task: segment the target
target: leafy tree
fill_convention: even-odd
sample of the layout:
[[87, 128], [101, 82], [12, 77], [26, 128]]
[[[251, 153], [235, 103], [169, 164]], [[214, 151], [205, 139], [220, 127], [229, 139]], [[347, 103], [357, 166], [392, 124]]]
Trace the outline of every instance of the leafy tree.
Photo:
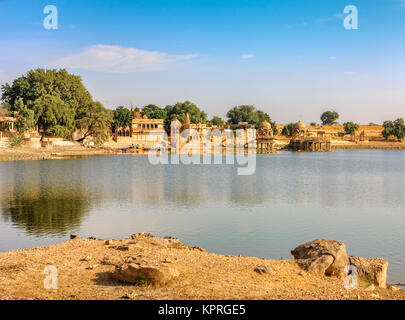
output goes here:
[[[69, 74], [65, 69], [57, 70], [51, 70], [37, 69], [28, 71], [27, 74], [15, 79], [11, 85], [7, 83], [1, 87], [2, 94], [1, 98], [8, 106], [9, 112], [18, 111], [20, 120], [18, 125], [21, 131], [25, 131], [35, 126], [38, 126], [43, 135], [47, 135], [60, 136], [66, 138], [70, 138], [76, 124], [82, 128], [89, 120], [87, 116], [89, 108], [91, 109], [94, 103], [90, 94], [84, 86], [80, 76]], [[95, 117], [99, 119], [103, 117], [103, 112], [100, 110], [101, 114]], [[34, 112], [34, 123], [32, 123], [32, 112]]]
[[281, 134], [284, 136], [290, 137], [292, 136], [295, 125], [295, 123], [290, 123], [286, 125], [285, 125], [282, 130]]
[[130, 110], [122, 106], [118, 106], [113, 112], [113, 120], [112, 125], [113, 129], [118, 128], [125, 128], [131, 125], [132, 119], [133, 119], [133, 115], [130, 111]]
[[339, 114], [337, 112], [333, 111], [327, 111], [323, 113], [320, 118], [322, 122], [323, 125], [332, 125], [337, 124], [337, 121], [335, 121], [339, 118]]
[[167, 114], [166, 121], [166, 125], [170, 125], [170, 122], [176, 118], [182, 123], [184, 124], [187, 112], [189, 115], [191, 123], [203, 123], [203, 124], [207, 123], [207, 114], [203, 111], [198, 108], [195, 104], [189, 101], [184, 102], [179, 102], [174, 105], [170, 105], [166, 106], [164, 110], [165, 110]]
[[359, 125], [352, 122], [347, 122], [343, 124], [344, 128], [346, 134], [352, 134], [359, 129]]
[[311, 121], [310, 126], [317, 126], [319, 125], [315, 122], [312, 122]]
[[151, 119], [162, 119], [166, 120], [167, 114], [165, 110], [165, 109], [159, 107], [153, 104], [150, 104], [143, 107], [142, 110], [141, 114], [146, 116]]
[[100, 144], [108, 139], [108, 130], [112, 123], [113, 113], [105, 108], [103, 106], [100, 102], [93, 102], [85, 107], [80, 109], [80, 112], [77, 116], [76, 124], [76, 128], [81, 129], [83, 133], [83, 137], [79, 140], [83, 140], [89, 136], [94, 137], [96, 144]]
[[70, 138], [75, 126], [75, 114], [71, 107], [57, 96], [46, 95], [35, 100], [31, 107], [35, 115], [35, 122], [42, 131], [44, 135], [57, 136], [65, 138]]
[[16, 127], [19, 133], [22, 134], [25, 132], [32, 130], [35, 126], [35, 114], [34, 110], [28, 108], [28, 107], [24, 106], [23, 100], [21, 98], [15, 102], [15, 108], [18, 113], [16, 125]]
[[394, 126], [394, 129], [393, 134], [400, 140], [402, 140], [405, 136], [405, 123], [403, 118], [399, 118], [393, 122]]
[[262, 111], [257, 109], [252, 105], [243, 105], [237, 106], [227, 112], [228, 121], [233, 124], [237, 124], [241, 122], [246, 122], [253, 125], [258, 128], [261, 123], [265, 120], [269, 122], [272, 126], [273, 134], [277, 134], [278, 132], [277, 126], [275, 122], [272, 122], [270, 116]]
[[404, 119], [400, 118], [394, 121], [386, 121], [383, 123], [384, 129], [381, 134], [387, 139], [388, 139], [388, 137], [392, 135], [396, 137], [398, 138], [396, 139], [402, 140], [405, 136], [405, 126]]
[[212, 125], [219, 127], [221, 127], [223, 124], [223, 120], [222, 118], [217, 116], [213, 116], [212, 120], [210, 121]]
[[51, 70], [37, 69], [28, 71], [27, 74], [14, 80], [11, 86], [8, 83], [2, 86], [2, 100], [10, 105], [12, 111], [14, 111], [15, 102], [21, 98], [26, 106], [30, 106], [38, 99], [48, 95], [57, 97], [70, 107], [76, 109], [82, 106], [85, 106], [92, 101], [92, 97], [82, 83], [82, 80], [80, 76], [70, 74], [64, 69], [57, 70], [53, 69]]

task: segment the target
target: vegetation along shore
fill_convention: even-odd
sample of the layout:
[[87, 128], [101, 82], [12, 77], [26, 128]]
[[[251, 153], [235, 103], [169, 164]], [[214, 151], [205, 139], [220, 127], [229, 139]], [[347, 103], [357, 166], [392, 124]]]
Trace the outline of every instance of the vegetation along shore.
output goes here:
[[[156, 148], [162, 150], [181, 149], [192, 141], [199, 140], [202, 149], [207, 143], [222, 146], [229, 145], [229, 139], [241, 135], [246, 137], [242, 144], [254, 146], [258, 153], [269, 153], [282, 149], [288, 149], [300, 151], [330, 151], [334, 149], [404, 149], [405, 124], [402, 118], [378, 124], [361, 125], [353, 122], [338, 123], [339, 113], [329, 110], [324, 112], [320, 117], [321, 123], [313, 122], [306, 125], [300, 121], [287, 124], [277, 124], [267, 113], [252, 105], [241, 105], [233, 107], [226, 113], [226, 119], [214, 115], [210, 120], [207, 113], [190, 101], [180, 102], [162, 107], [152, 104], [141, 107], [131, 106], [104, 107], [100, 102], [94, 100], [83, 84], [80, 76], [70, 74], [65, 70], [51, 70], [38, 69], [29, 71], [24, 75], [1, 86], [0, 127], [0, 160], [50, 159], [65, 155], [74, 156], [89, 154], [106, 154], [119, 152], [140, 153]], [[172, 143], [173, 132], [180, 133], [179, 143], [175, 147]], [[177, 126], [178, 130], [173, 131], [173, 126]]]

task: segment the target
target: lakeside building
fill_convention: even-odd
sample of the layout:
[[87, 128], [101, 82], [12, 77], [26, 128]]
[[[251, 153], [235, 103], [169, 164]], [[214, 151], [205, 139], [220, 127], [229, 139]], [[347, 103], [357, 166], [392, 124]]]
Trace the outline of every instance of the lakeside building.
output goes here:
[[164, 119], [150, 119], [146, 116], [141, 116], [140, 112], [136, 112], [134, 118], [131, 123], [131, 125], [125, 128], [117, 128], [110, 132], [110, 136], [115, 142], [124, 143], [129, 143], [137, 145], [143, 148], [149, 148], [158, 143], [162, 142], [165, 138]]

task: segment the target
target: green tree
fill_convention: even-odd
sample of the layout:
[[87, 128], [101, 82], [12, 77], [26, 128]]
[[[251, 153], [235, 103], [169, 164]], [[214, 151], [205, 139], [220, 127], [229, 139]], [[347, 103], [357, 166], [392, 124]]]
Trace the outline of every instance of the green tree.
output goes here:
[[149, 119], [161, 119], [166, 120], [167, 114], [165, 110], [165, 109], [159, 107], [153, 104], [150, 104], [143, 107], [141, 113], [142, 115], [146, 115]]
[[56, 96], [46, 95], [37, 99], [36, 99], [31, 107], [35, 115], [35, 122], [44, 135], [57, 136], [65, 138], [70, 138], [75, 126], [75, 113], [69, 105]]
[[35, 114], [34, 110], [28, 108], [28, 107], [24, 106], [23, 100], [21, 98], [15, 102], [15, 108], [18, 113], [16, 125], [16, 127], [19, 133], [22, 134], [35, 128]]
[[347, 122], [343, 124], [344, 128], [346, 134], [352, 134], [359, 129], [359, 125], [352, 122]]
[[113, 129], [118, 128], [125, 128], [131, 125], [132, 119], [133, 119], [133, 115], [130, 110], [126, 108], [123, 106], [118, 106], [113, 112], [113, 116], [112, 127]]
[[402, 140], [405, 136], [405, 123], [403, 118], [400, 118], [396, 120], [393, 122], [394, 129], [393, 130], [394, 137], [395, 136], [400, 140]]
[[[81, 77], [68, 73], [65, 69], [57, 70], [51, 70], [38, 69], [28, 71], [26, 74], [14, 80], [11, 85], [7, 83], [1, 87], [2, 94], [1, 98], [8, 107], [10, 112], [18, 111], [20, 120], [19, 123], [20, 130], [27, 130], [37, 125], [43, 136], [46, 135], [58, 136], [66, 138], [70, 138], [76, 124], [84, 124], [88, 119], [81, 121], [82, 117], [86, 117], [87, 111], [94, 103], [90, 94], [84, 86]], [[34, 112], [34, 123], [32, 123], [32, 111]]]
[[273, 134], [277, 134], [278, 132], [277, 126], [275, 122], [272, 122], [270, 116], [262, 111], [257, 109], [252, 105], [243, 105], [237, 106], [228, 111], [227, 115], [229, 123], [233, 124], [237, 124], [241, 122], [246, 122], [255, 126], [257, 129], [261, 123], [265, 120], [269, 122], [272, 126]]
[[77, 116], [76, 124], [76, 128], [81, 129], [83, 133], [83, 137], [79, 140], [83, 140], [89, 136], [94, 137], [96, 144], [100, 144], [108, 139], [108, 130], [111, 125], [112, 121], [113, 115], [112, 111], [108, 110], [99, 102], [93, 102], [86, 106], [87, 107], [80, 108], [80, 112]]
[[53, 69], [51, 70], [37, 69], [28, 71], [27, 74], [20, 77], [14, 80], [11, 86], [7, 83], [2, 86], [2, 100], [10, 105], [12, 111], [14, 111], [15, 103], [17, 100], [22, 99], [25, 105], [29, 107], [38, 99], [48, 95], [57, 97], [65, 103], [69, 107], [76, 110], [76, 109], [87, 105], [92, 101], [92, 97], [82, 83], [81, 77], [69, 73], [64, 69], [57, 70]]
[[337, 119], [339, 118], [339, 114], [337, 112], [333, 111], [325, 111], [321, 116], [320, 118], [322, 122], [323, 125], [332, 125], [337, 124]]
[[198, 108], [195, 104], [189, 101], [184, 102], [179, 102], [174, 105], [170, 105], [166, 106], [164, 110], [165, 110], [167, 114], [166, 121], [166, 125], [170, 125], [170, 122], [176, 118], [182, 123], [184, 124], [187, 112], [189, 115], [191, 123], [203, 123], [203, 124], [207, 123], [207, 114], [203, 111]]
[[210, 121], [212, 125], [219, 127], [221, 127], [223, 124], [223, 119], [221, 117], [217, 116], [213, 116], [212, 120]]
[[288, 123], [290, 124], [286, 124], [283, 128], [281, 134], [284, 136], [290, 137], [292, 136], [295, 125], [295, 123]]

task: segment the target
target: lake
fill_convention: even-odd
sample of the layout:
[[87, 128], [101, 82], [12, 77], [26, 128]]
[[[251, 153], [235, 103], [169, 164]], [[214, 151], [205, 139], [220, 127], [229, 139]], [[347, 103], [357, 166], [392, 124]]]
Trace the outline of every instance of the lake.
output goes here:
[[256, 174], [248, 176], [237, 176], [237, 165], [151, 165], [145, 155], [118, 155], [85, 157], [78, 159], [8, 162], [0, 162], [0, 251], [57, 243], [68, 239], [71, 233], [85, 237], [94, 236], [105, 239], [123, 238], [137, 232], [150, 232], [158, 236], [175, 236], [186, 244], [198, 246], [215, 253], [253, 256], [275, 259], [291, 259], [290, 250], [305, 242], [320, 238], [334, 239], [345, 242], [349, 254], [367, 257], [382, 257], [389, 260], [388, 283], [405, 282], [405, 151], [376, 151], [361, 150], [324, 153], [300, 153], [286, 152], [257, 156]]

